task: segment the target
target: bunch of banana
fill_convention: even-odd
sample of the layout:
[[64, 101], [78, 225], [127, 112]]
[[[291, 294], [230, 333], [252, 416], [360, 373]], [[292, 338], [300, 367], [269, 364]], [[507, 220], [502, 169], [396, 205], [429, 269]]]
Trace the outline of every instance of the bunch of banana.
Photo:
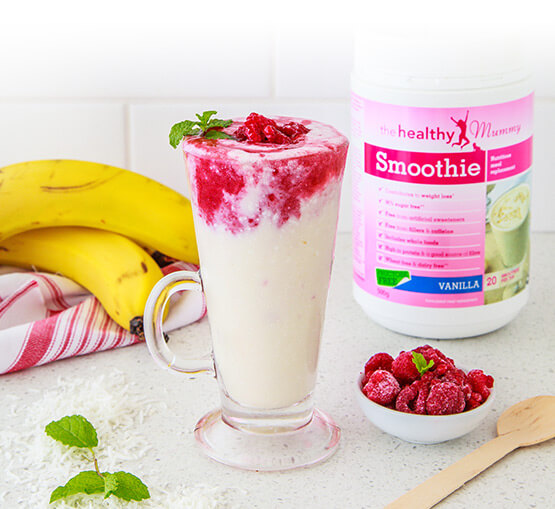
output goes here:
[[95, 295], [108, 313], [118, 324], [134, 333], [141, 334], [143, 312], [147, 297], [155, 283], [162, 277], [162, 272], [151, 256], [141, 246], [187, 262], [198, 263], [198, 257], [190, 202], [180, 194], [150, 179], [126, 170], [96, 163], [68, 160], [45, 160], [17, 164], [0, 169], [0, 263], [58, 273], [73, 279]]
[[183, 261], [198, 263], [198, 257], [190, 202], [185, 197], [157, 182], [127, 170], [97, 163], [68, 160], [44, 160], [22, 163], [0, 168], [0, 240], [30, 229], [57, 226], [83, 226], [111, 231], [127, 236], [141, 245], [146, 246]]

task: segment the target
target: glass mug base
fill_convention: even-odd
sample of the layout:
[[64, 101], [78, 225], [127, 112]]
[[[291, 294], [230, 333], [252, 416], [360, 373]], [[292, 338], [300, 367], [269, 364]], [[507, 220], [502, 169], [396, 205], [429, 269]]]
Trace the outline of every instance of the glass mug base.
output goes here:
[[205, 454], [216, 461], [237, 468], [256, 471], [281, 471], [314, 465], [330, 457], [337, 449], [340, 437], [340, 431], [331, 418], [318, 409], [314, 409], [308, 423], [296, 429], [275, 433], [275, 429], [288, 429], [284, 421], [276, 420], [274, 432], [263, 432], [245, 431], [244, 426], [239, 429], [227, 423], [222, 417], [222, 411], [218, 409], [208, 413], [198, 421], [194, 433], [196, 439]]

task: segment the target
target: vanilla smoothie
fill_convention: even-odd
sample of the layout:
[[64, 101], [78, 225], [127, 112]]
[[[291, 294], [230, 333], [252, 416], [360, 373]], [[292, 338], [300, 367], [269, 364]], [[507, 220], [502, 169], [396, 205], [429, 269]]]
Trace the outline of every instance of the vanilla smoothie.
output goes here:
[[224, 132], [236, 135], [236, 139], [185, 138], [183, 145], [195, 214], [195, 225], [218, 379], [224, 391], [232, 400], [246, 407], [272, 409], [290, 406], [306, 398], [314, 389], [319, 347], [334, 247], [341, 184], [348, 143], [345, 137], [330, 126], [313, 121], [276, 116], [270, 122], [284, 128], [302, 126], [288, 144], [270, 143], [248, 139], [244, 133], [249, 124], [239, 118]]
[[502, 259], [506, 267], [511, 267], [521, 262], [525, 255], [528, 244], [529, 228], [530, 190], [528, 185], [524, 183], [519, 185], [508, 191], [498, 198], [492, 207], [490, 215], [490, 221], [495, 240]]

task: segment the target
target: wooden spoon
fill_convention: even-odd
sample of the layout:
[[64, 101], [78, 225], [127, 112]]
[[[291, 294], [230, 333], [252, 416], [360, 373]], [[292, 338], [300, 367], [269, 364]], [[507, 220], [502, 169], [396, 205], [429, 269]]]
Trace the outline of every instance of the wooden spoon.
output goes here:
[[384, 508], [386, 509], [426, 509], [432, 507], [474, 477], [510, 452], [520, 447], [532, 445], [548, 440], [555, 437], [555, 396], [538, 396], [520, 402], [508, 408], [500, 417], [497, 424], [497, 430], [498, 436], [480, 447], [460, 460], [419, 485]]

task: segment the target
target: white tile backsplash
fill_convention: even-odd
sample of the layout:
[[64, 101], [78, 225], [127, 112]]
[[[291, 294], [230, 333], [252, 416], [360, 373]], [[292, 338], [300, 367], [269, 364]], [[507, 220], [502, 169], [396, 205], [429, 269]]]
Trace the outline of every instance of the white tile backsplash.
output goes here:
[[62, 103], [39, 104], [29, 103], [0, 103], [0, 167], [18, 162], [40, 159], [61, 158], [94, 161], [122, 167], [126, 165], [126, 150], [124, 114], [124, 106], [120, 104], [96, 104]]

